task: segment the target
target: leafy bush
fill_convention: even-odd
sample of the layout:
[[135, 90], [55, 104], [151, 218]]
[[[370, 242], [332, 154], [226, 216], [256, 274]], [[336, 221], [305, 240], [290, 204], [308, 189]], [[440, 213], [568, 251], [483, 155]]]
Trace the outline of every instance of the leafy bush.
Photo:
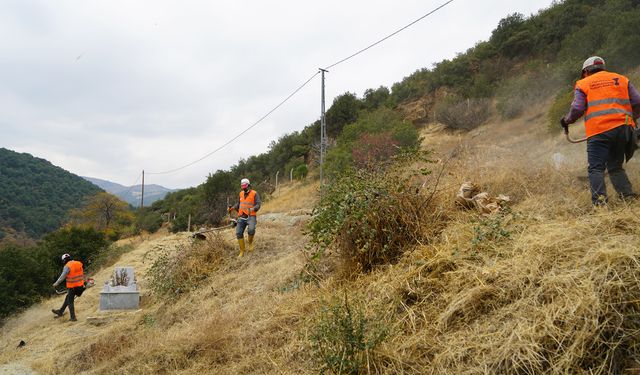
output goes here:
[[20, 309], [25, 308], [38, 301], [43, 296], [52, 293], [51, 284], [52, 280], [55, 276], [52, 268], [49, 263], [47, 256], [37, 249], [33, 248], [26, 249], [10, 245], [0, 250], [0, 295], [2, 301], [0, 305], [0, 319]]
[[388, 336], [388, 329], [376, 318], [372, 319], [366, 318], [362, 304], [350, 303], [346, 294], [344, 301], [336, 300], [329, 304], [323, 304], [313, 323], [313, 330], [310, 338], [314, 355], [321, 364], [321, 373], [325, 373], [327, 370], [337, 374], [359, 374], [366, 369], [368, 364], [375, 360], [374, 349]]
[[368, 164], [385, 161], [397, 153], [401, 147], [413, 147], [420, 143], [418, 132], [412, 124], [406, 121], [396, 112], [386, 107], [381, 107], [374, 111], [361, 114], [357, 121], [346, 126], [337, 141], [337, 147], [332, 148], [327, 155], [326, 164], [329, 175], [335, 176], [347, 170], [355, 163], [356, 167], [362, 167]]
[[[207, 239], [202, 241], [198, 240], [188, 245], [182, 245], [177, 248], [156, 248], [149, 252], [157, 252], [149, 271], [149, 284], [154, 293], [160, 296], [178, 295], [189, 291], [195, 288], [224, 262], [224, 254], [233, 251], [232, 247], [217, 232], [207, 233]], [[145, 257], [152, 255], [148, 252]]]
[[425, 241], [440, 228], [441, 215], [434, 202], [433, 195], [417, 184], [415, 178], [429, 173], [425, 168], [415, 172], [411, 167], [416, 162], [429, 163], [426, 151], [406, 150], [388, 162], [378, 164], [377, 169], [350, 169], [326, 187], [319, 204], [315, 207], [309, 227], [312, 248], [314, 252], [313, 259], [319, 258], [328, 247], [334, 248], [344, 259], [346, 266], [352, 266], [361, 271], [368, 271], [377, 265], [394, 261], [404, 252], [406, 247], [418, 241]]
[[491, 104], [488, 99], [471, 99], [461, 100], [457, 97], [443, 100], [436, 104], [434, 109], [436, 114], [436, 120], [451, 129], [468, 130], [474, 129], [487, 121], [490, 115]]

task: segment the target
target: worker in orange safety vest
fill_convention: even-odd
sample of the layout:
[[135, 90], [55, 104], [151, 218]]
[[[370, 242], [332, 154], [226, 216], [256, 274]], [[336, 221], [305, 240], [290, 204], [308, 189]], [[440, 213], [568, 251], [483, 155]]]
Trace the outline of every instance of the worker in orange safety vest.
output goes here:
[[575, 84], [574, 97], [569, 113], [560, 120], [561, 126], [565, 129], [584, 115], [587, 140], [588, 173], [593, 204], [597, 206], [606, 204], [608, 200], [604, 178], [605, 170], [608, 170], [611, 182], [619, 196], [623, 199], [637, 198], [623, 166], [624, 161], [632, 157], [636, 147], [636, 137], [635, 132], [636, 120], [640, 115], [640, 95], [627, 77], [605, 70], [605, 61], [601, 57], [593, 56], [584, 61], [582, 69], [582, 78]]
[[257, 212], [261, 206], [261, 202], [259, 194], [251, 188], [250, 182], [246, 177], [241, 180], [241, 190], [239, 194], [239, 201], [233, 206], [228, 207], [228, 212], [237, 211], [238, 213], [238, 217], [236, 229], [236, 235], [240, 248], [238, 257], [243, 257], [245, 250], [244, 232], [247, 228], [248, 236], [247, 240], [249, 253], [254, 250], [254, 238], [257, 222]]
[[57, 317], [61, 317], [68, 305], [70, 314], [70, 321], [77, 321], [75, 312], [74, 299], [77, 296], [81, 296], [85, 289], [85, 280], [83, 268], [83, 264], [79, 261], [73, 260], [69, 254], [63, 254], [61, 258], [64, 265], [63, 270], [59, 278], [53, 285], [54, 289], [56, 287], [64, 280], [66, 281], [67, 294], [61, 308], [59, 309], [52, 309], [52, 311]]

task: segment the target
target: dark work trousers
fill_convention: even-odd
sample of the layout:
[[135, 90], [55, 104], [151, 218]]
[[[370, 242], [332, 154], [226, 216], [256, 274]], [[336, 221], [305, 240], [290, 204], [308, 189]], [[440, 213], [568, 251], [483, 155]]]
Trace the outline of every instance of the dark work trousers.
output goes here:
[[610, 179], [613, 186], [621, 198], [630, 197], [634, 196], [631, 184], [623, 167], [625, 159], [625, 151], [632, 134], [633, 128], [630, 126], [623, 125], [600, 134], [589, 137], [587, 141], [588, 167], [588, 173], [593, 205], [599, 205], [607, 202], [607, 195], [604, 176], [606, 170], [608, 170]]
[[74, 304], [74, 299], [76, 295], [80, 296], [85, 289], [82, 287], [76, 287], [67, 289], [67, 294], [64, 301], [62, 306], [60, 309], [60, 315], [62, 315], [67, 307], [68, 305], [70, 314], [70, 319], [76, 319]]

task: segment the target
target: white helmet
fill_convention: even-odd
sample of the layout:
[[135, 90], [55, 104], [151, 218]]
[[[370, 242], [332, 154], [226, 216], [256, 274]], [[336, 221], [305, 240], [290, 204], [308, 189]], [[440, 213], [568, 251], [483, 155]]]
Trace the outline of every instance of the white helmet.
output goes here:
[[249, 179], [245, 178], [243, 178], [240, 183], [242, 185], [246, 184], [249, 185], [250, 185], [250, 183]]
[[592, 56], [585, 60], [582, 67], [582, 71], [588, 71], [590, 72], [596, 70], [603, 70], [605, 67], [605, 63], [604, 59], [598, 56]]
[[62, 255], [61, 258], [61, 259], [63, 262], [72, 258], [71, 257], [68, 253], [66, 253]]

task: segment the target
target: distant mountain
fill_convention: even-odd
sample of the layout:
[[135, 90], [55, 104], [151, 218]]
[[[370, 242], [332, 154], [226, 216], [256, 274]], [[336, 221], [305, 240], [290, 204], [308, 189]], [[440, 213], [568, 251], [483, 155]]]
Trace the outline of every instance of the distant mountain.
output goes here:
[[31, 155], [27, 153], [19, 153], [0, 147], [0, 240], [8, 233], [24, 233], [33, 238], [38, 238], [46, 233], [57, 229], [64, 223], [68, 211], [73, 208], [79, 208], [85, 197], [91, 196], [103, 190], [80, 177], [52, 164], [48, 161]]
[[[117, 196], [137, 208], [140, 204], [141, 192], [141, 185], [137, 185], [129, 187], [105, 180], [89, 177], [82, 177], [108, 192]], [[154, 202], [163, 198], [170, 192], [175, 191], [158, 185], [153, 184], [147, 185], [145, 184], [144, 206], [149, 206]]]

